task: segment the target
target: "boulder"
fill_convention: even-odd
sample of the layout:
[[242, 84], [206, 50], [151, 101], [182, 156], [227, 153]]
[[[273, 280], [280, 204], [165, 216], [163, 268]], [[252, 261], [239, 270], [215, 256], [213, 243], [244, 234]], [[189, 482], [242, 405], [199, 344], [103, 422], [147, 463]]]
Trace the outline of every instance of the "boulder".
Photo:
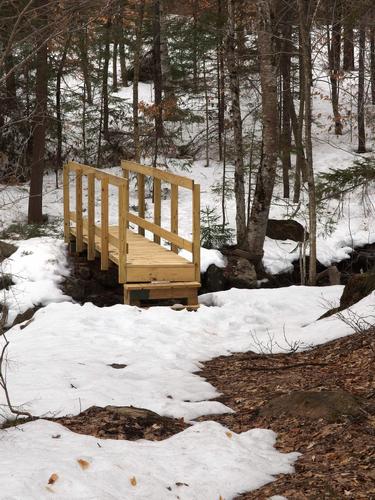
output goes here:
[[285, 394], [272, 399], [261, 408], [260, 415], [276, 418], [284, 416], [291, 417], [299, 416], [308, 419], [324, 419], [330, 422], [336, 422], [348, 417], [356, 418], [362, 415], [363, 411], [359, 400], [351, 394], [342, 390], [324, 390], [320, 391], [294, 391], [288, 394]]
[[10, 244], [3, 241], [0, 241], [0, 262], [1, 262], [7, 258], [9, 258], [12, 254], [16, 252], [17, 248], [15, 245]]
[[257, 288], [257, 276], [254, 265], [250, 261], [245, 258], [241, 257], [231, 256], [228, 260], [228, 264], [225, 271], [226, 278], [227, 278], [229, 287], [240, 288]]
[[269, 219], [267, 225], [266, 236], [272, 239], [279, 240], [292, 240], [298, 242], [303, 242], [304, 240], [309, 238], [309, 234], [302, 225], [298, 222], [294, 220], [283, 220]]
[[218, 267], [214, 264], [211, 264], [208, 268], [204, 276], [204, 289], [206, 292], [216, 292], [221, 291], [227, 289], [228, 285], [228, 281], [225, 275], [224, 269]]

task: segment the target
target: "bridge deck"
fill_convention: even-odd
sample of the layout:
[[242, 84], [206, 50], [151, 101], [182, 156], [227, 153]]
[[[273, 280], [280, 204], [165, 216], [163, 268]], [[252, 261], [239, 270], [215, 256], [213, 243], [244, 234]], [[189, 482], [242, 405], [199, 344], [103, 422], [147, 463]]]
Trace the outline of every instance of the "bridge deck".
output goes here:
[[[163, 281], [177, 282], [182, 281], [194, 281], [195, 277], [195, 271], [194, 264], [190, 262], [186, 259], [139, 234], [138, 235], [128, 228], [126, 237], [127, 243], [126, 272], [128, 283]], [[120, 265], [119, 250], [117, 247], [109, 243], [109, 259], [118, 266]], [[83, 218], [83, 241], [87, 246], [88, 242], [88, 230], [87, 221]], [[109, 226], [109, 235], [118, 240], [119, 234], [119, 226]], [[95, 249], [100, 255], [102, 248], [101, 237], [95, 234]], [[71, 228], [71, 234], [76, 237], [76, 227]]]

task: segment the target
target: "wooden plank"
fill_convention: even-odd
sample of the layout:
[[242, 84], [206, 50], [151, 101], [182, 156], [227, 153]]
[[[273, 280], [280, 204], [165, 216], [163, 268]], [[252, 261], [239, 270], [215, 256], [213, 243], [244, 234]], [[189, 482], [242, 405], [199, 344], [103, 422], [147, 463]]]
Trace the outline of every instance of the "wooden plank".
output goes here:
[[193, 260], [195, 268], [195, 280], [200, 282], [200, 218], [200, 184], [194, 184], [193, 193], [192, 213], [193, 229]]
[[[154, 222], [157, 226], [161, 226], [161, 180], [157, 178], [154, 178], [153, 188], [154, 206]], [[154, 242], [158, 244], [160, 244], [160, 236], [156, 234], [154, 234]]]
[[127, 289], [132, 290], [152, 289], [175, 288], [179, 289], [180, 288], [200, 288], [200, 282], [173, 282], [167, 281], [169, 282], [160, 282], [142, 283], [126, 284], [123, 286]]
[[127, 280], [126, 256], [127, 244], [127, 217], [129, 201], [128, 200], [128, 193], [125, 185], [119, 187], [119, 200], [118, 204], [119, 214], [119, 282], [124, 284]]
[[64, 239], [67, 244], [70, 240], [70, 202], [69, 179], [69, 164], [64, 165], [63, 174], [63, 191], [64, 213]]
[[133, 223], [136, 224], [153, 233], [156, 234], [167, 241], [172, 243], [181, 248], [191, 252], [193, 251], [193, 243], [181, 237], [176, 235], [165, 229], [158, 226], [151, 222], [145, 220], [129, 212], [128, 216], [128, 220]]
[[[178, 186], [173, 184], [171, 186], [171, 232], [174, 234], [178, 235]], [[177, 253], [178, 253], [178, 246], [172, 243], [171, 248], [172, 252]]]
[[156, 168], [141, 165], [135, 162], [123, 160], [121, 163], [122, 169], [126, 170], [157, 178], [168, 183], [173, 184], [192, 190], [194, 184], [193, 180], [186, 177], [166, 172]]
[[195, 273], [194, 266], [192, 265], [180, 266], [177, 267], [168, 265], [169, 266], [151, 265], [146, 266], [144, 265], [128, 265], [127, 272], [127, 281], [128, 283], [159, 281], [193, 281]]
[[75, 171], [81, 171], [85, 175], [93, 172], [98, 180], [102, 180], [107, 177], [108, 183], [118, 187], [126, 183], [126, 180], [122, 177], [107, 173], [93, 167], [77, 163], [78, 162], [70, 162], [69, 165], [70, 170]]
[[[145, 177], [143, 174], [139, 173], [137, 175], [137, 181], [138, 203], [138, 216], [143, 219], [145, 218]], [[145, 233], [144, 228], [140, 226], [138, 226], [138, 232], [139, 234], [144, 235]]]
[[104, 177], [101, 181], [101, 270], [108, 270], [109, 266], [109, 239], [108, 228], [109, 224], [108, 203], [108, 179]]
[[95, 260], [95, 174], [91, 172], [87, 175], [88, 181], [88, 236], [87, 257], [88, 261]]
[[83, 226], [82, 215], [83, 211], [82, 200], [82, 170], [76, 170], [76, 250], [78, 253], [83, 251]]

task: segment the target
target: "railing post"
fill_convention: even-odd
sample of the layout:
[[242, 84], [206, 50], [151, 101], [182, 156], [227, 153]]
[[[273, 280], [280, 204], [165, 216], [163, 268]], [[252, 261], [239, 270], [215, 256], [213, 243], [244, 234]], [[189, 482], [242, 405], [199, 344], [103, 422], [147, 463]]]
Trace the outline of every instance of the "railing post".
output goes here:
[[119, 209], [119, 283], [126, 283], [127, 279], [126, 259], [127, 241], [127, 228], [129, 199], [128, 198], [127, 180], [124, 180], [123, 184], [119, 186], [119, 201], [118, 205]]
[[193, 189], [192, 217], [193, 221], [193, 262], [195, 266], [195, 280], [200, 282], [200, 184], [194, 184]]
[[63, 170], [63, 189], [64, 211], [64, 239], [66, 243], [70, 243], [70, 204], [69, 181], [69, 164], [65, 164]]
[[83, 214], [82, 197], [82, 169], [78, 169], [76, 172], [76, 249], [77, 253], [82, 252], [83, 250], [83, 219], [82, 212]]
[[[138, 192], [138, 216], [144, 219], [145, 217], [145, 178], [144, 174], [139, 173], [137, 174]], [[144, 229], [140, 227], [138, 227], [138, 233], [142, 235], [146, 234], [145, 233]]]
[[[154, 178], [153, 185], [154, 210], [154, 223], [159, 226], [161, 226], [161, 180], [157, 178]], [[154, 234], [154, 242], [160, 244], [160, 236]]]
[[87, 259], [90, 260], [95, 260], [95, 173], [87, 173], [88, 183], [88, 236]]
[[[171, 184], [171, 232], [175, 234], [178, 234], [178, 185], [174, 184]], [[178, 253], [178, 248], [176, 245], [172, 244], [171, 246], [171, 250], [176, 253]]]
[[109, 266], [109, 226], [108, 203], [108, 178], [104, 177], [101, 181], [101, 270], [108, 270]]

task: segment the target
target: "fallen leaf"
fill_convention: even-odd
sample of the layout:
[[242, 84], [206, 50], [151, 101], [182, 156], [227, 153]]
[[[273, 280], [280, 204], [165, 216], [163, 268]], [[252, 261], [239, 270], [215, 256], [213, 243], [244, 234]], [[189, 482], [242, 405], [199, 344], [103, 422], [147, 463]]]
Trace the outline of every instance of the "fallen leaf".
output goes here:
[[53, 484], [57, 481], [58, 477], [59, 476], [55, 473], [53, 473], [50, 477], [48, 481], [48, 484]]
[[135, 487], [137, 485], [137, 481], [134, 475], [130, 480], [131, 485]]
[[81, 469], [86, 470], [88, 467], [89, 469], [90, 464], [89, 462], [83, 459], [78, 459], [77, 461], [81, 468]]
[[227, 433], [226, 431], [226, 434], [228, 438], [232, 438], [232, 433], [228, 431]]

